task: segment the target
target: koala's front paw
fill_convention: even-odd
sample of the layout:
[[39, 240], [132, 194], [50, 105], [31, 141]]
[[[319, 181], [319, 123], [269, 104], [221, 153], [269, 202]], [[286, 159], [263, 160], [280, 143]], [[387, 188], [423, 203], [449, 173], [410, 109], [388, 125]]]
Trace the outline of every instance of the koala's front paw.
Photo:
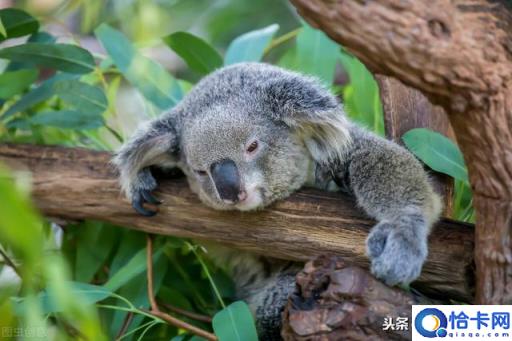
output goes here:
[[156, 181], [147, 167], [139, 173], [134, 181], [130, 185], [130, 194], [132, 202], [132, 207], [140, 214], [148, 217], [153, 216], [158, 212], [151, 210], [149, 210], [143, 207], [143, 204], [146, 203], [157, 205], [161, 204], [161, 201], [157, 199], [153, 196], [151, 192], [156, 189], [157, 185]]
[[423, 264], [428, 254], [427, 243], [427, 238], [425, 233], [415, 233], [414, 226], [395, 226], [391, 223], [387, 222], [381, 222], [373, 228], [367, 240], [367, 252], [371, 260], [371, 271], [373, 275], [382, 280], [389, 285], [404, 284], [408, 284], [414, 280], [420, 275]]

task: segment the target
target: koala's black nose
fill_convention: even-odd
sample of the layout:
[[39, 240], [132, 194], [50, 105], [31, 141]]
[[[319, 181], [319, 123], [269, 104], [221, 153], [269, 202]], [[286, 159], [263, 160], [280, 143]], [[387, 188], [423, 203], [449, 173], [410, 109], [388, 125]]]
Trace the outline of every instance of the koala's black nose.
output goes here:
[[239, 200], [239, 193], [241, 192], [240, 183], [240, 177], [239, 172], [236, 165], [233, 161], [229, 159], [225, 159], [217, 162], [211, 165], [211, 174], [217, 190], [221, 199], [235, 203]]

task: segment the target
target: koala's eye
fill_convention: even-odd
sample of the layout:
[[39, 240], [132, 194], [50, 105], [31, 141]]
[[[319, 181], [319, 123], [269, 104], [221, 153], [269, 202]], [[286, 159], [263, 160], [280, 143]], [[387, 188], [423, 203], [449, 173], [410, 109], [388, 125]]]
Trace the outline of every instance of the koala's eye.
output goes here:
[[248, 153], [252, 153], [257, 150], [258, 146], [258, 142], [257, 141], [253, 141], [247, 148], [246, 150]]
[[207, 174], [207, 172], [203, 170], [195, 170], [195, 173], [199, 175], [200, 176], [206, 176]]

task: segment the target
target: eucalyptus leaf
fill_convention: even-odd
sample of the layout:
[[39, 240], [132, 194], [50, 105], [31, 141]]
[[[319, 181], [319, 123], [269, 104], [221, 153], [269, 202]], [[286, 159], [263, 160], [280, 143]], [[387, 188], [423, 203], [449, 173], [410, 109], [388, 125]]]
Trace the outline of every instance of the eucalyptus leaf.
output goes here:
[[56, 82], [66, 80], [73, 79], [77, 77], [76, 75], [68, 74], [59, 74], [42, 83], [40, 86], [33, 89], [27, 93], [19, 100], [15, 103], [5, 112], [1, 118], [6, 119], [19, 112], [22, 112], [46, 100], [55, 95], [54, 86]]
[[102, 89], [98, 87], [76, 80], [64, 80], [55, 83], [54, 88], [56, 94], [66, 102], [75, 108], [79, 109], [81, 111], [88, 112], [92, 114], [100, 114], [104, 112], [108, 109], [108, 101]]
[[119, 235], [119, 230], [100, 222], [95, 222], [86, 220], [73, 228], [78, 230], [76, 236], [76, 251], [74, 273], [74, 280], [81, 282], [89, 282], [105, 262], [113, 247], [116, 246], [116, 240]]
[[378, 85], [372, 74], [368, 70], [357, 58], [341, 50], [339, 55], [342, 64], [349, 77], [349, 84], [343, 88], [343, 102], [348, 115], [354, 120], [365, 126], [374, 132], [382, 136], [384, 135], [384, 126], [383, 113]]
[[35, 33], [30, 36], [27, 42], [36, 43], [44, 43], [51, 44], [56, 42], [57, 38], [51, 34], [45, 31], [40, 31]]
[[114, 29], [106, 24], [102, 24], [94, 31], [97, 37], [117, 67], [123, 74], [128, 81], [133, 85], [150, 101], [161, 109], [167, 109], [177, 104], [181, 99], [183, 95], [180, 87], [176, 80], [158, 63], [141, 55], [124, 35], [119, 31]]
[[[56, 37], [44, 31], [38, 31], [30, 36], [27, 42], [48, 43], [52, 44], [56, 42]], [[6, 71], [14, 71], [22, 69], [28, 69], [33, 68], [33, 64], [29, 63], [14, 61], [10, 61], [5, 70]]]
[[212, 324], [215, 334], [219, 339], [219, 341], [257, 341], [258, 339], [253, 317], [247, 304], [242, 301], [237, 301], [228, 306], [224, 309], [216, 313], [213, 319]]
[[22, 62], [38, 66], [50, 68], [66, 72], [78, 74], [84, 74], [93, 71], [95, 66], [93, 57], [89, 51], [77, 46], [69, 44], [33, 43], [28, 43], [5, 48], [0, 51], [0, 58], [7, 59], [18, 62]]
[[275, 34], [279, 29], [279, 25], [273, 24], [261, 29], [248, 32], [234, 39], [230, 44], [226, 52], [224, 65], [229, 65], [242, 62], [257, 62], [261, 60], [264, 54], [265, 49], [269, 44]]
[[184, 60], [190, 68], [202, 74], [207, 74], [222, 66], [223, 62], [222, 58], [214, 48], [202, 39], [187, 32], [176, 32], [163, 38], [163, 41]]
[[19, 9], [11, 8], [0, 9], [0, 18], [6, 33], [5, 35], [0, 35], [0, 42], [10, 38], [22, 37], [33, 33], [37, 32], [39, 28], [39, 24], [37, 20], [27, 13]]
[[[138, 252], [121, 268], [113, 275], [110, 278], [104, 286], [112, 291], [115, 291], [130, 281], [130, 280], [146, 270], [146, 251], [147, 250], [143, 249]], [[162, 254], [162, 249], [155, 251], [153, 258], [154, 262], [158, 261], [158, 260]]]
[[34, 69], [24, 69], [26, 70], [11, 71], [0, 74], [0, 99], [7, 99], [13, 96], [22, 92], [26, 89], [36, 80], [38, 75], [38, 71]]
[[465, 165], [463, 156], [457, 145], [449, 139], [441, 134], [426, 128], [417, 128], [408, 131], [401, 137], [407, 147], [412, 152], [427, 165], [434, 170], [448, 175], [469, 185], [468, 174], [467, 169]]
[[328, 84], [332, 84], [334, 77], [336, 62], [338, 56], [339, 46], [335, 42], [328, 38], [326, 34], [320, 30], [315, 29], [304, 23], [303, 27], [297, 37], [296, 48], [296, 63], [297, 67], [301, 72], [313, 75], [319, 78]]
[[57, 127], [58, 128], [82, 130], [85, 130], [98, 128], [104, 125], [104, 120], [100, 114], [75, 110], [62, 110], [60, 111], [46, 111], [38, 112], [37, 114], [30, 118], [30, 122], [34, 124]]
[[[101, 286], [78, 282], [67, 282], [67, 283], [72, 294], [78, 296], [82, 304], [90, 305], [100, 301], [112, 295], [111, 291]], [[46, 291], [42, 291], [37, 295], [37, 299], [40, 303], [40, 305], [43, 309], [43, 313], [47, 314], [60, 311], [61, 309], [58, 304], [56, 304], [57, 299]], [[23, 299], [17, 300], [16, 311], [17, 314], [22, 314], [27, 307]]]
[[0, 17], [0, 39], [2, 38], [6, 38], [8, 35], [5, 27], [2, 20], [1, 15]]

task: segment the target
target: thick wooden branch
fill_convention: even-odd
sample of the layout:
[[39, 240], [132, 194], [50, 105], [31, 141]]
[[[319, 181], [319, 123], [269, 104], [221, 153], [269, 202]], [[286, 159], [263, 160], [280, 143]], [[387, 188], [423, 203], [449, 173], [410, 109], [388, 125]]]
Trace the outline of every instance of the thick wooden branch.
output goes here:
[[[230, 246], [278, 258], [305, 261], [322, 254], [336, 254], [357, 265], [368, 268], [368, 260], [365, 254], [365, 239], [374, 222], [365, 217], [363, 213], [355, 208], [353, 201], [337, 193], [330, 193], [309, 189], [302, 190], [283, 201], [279, 202], [260, 212], [245, 213], [216, 211], [204, 206], [190, 190], [184, 180], [162, 180], [157, 194], [164, 202], [156, 216], [149, 218], [138, 215], [120, 193], [114, 172], [109, 164], [110, 153], [57, 147], [43, 147], [24, 145], [0, 145], [0, 163], [5, 163], [14, 170], [31, 172], [33, 181], [33, 196], [37, 205], [45, 215], [73, 220], [86, 219], [96, 219], [139, 230], [162, 235], [170, 235], [218, 242]], [[421, 277], [415, 284], [417, 288], [434, 296], [450, 297], [466, 301], [471, 300], [473, 281], [473, 231], [472, 226], [443, 219], [435, 228], [430, 241], [430, 254]]]
[[291, 0], [305, 19], [313, 25], [321, 29], [363, 61], [373, 72], [397, 78], [405, 84], [419, 90], [435, 104], [441, 105], [448, 114], [452, 126], [467, 163], [474, 196], [473, 201], [476, 211], [476, 228], [477, 302], [489, 304], [509, 304], [512, 300], [512, 72], [512, 2], [505, 0], [442, 0], [420, 1], [384, 0], [365, 1], [357, 0]]
[[[281, 333], [284, 340], [305, 341], [370, 340], [374, 341], [401, 340], [411, 340], [411, 330], [383, 328], [386, 321], [391, 319], [396, 322], [398, 317], [407, 323], [412, 322], [411, 304], [419, 304], [411, 294], [395, 288], [390, 288], [374, 278], [366, 271], [347, 263], [344, 259], [333, 256], [327, 257], [321, 256], [308, 262], [302, 271], [297, 274], [295, 290], [288, 300], [283, 315], [283, 329]], [[421, 302], [421, 304], [431, 304], [432, 302]]]

